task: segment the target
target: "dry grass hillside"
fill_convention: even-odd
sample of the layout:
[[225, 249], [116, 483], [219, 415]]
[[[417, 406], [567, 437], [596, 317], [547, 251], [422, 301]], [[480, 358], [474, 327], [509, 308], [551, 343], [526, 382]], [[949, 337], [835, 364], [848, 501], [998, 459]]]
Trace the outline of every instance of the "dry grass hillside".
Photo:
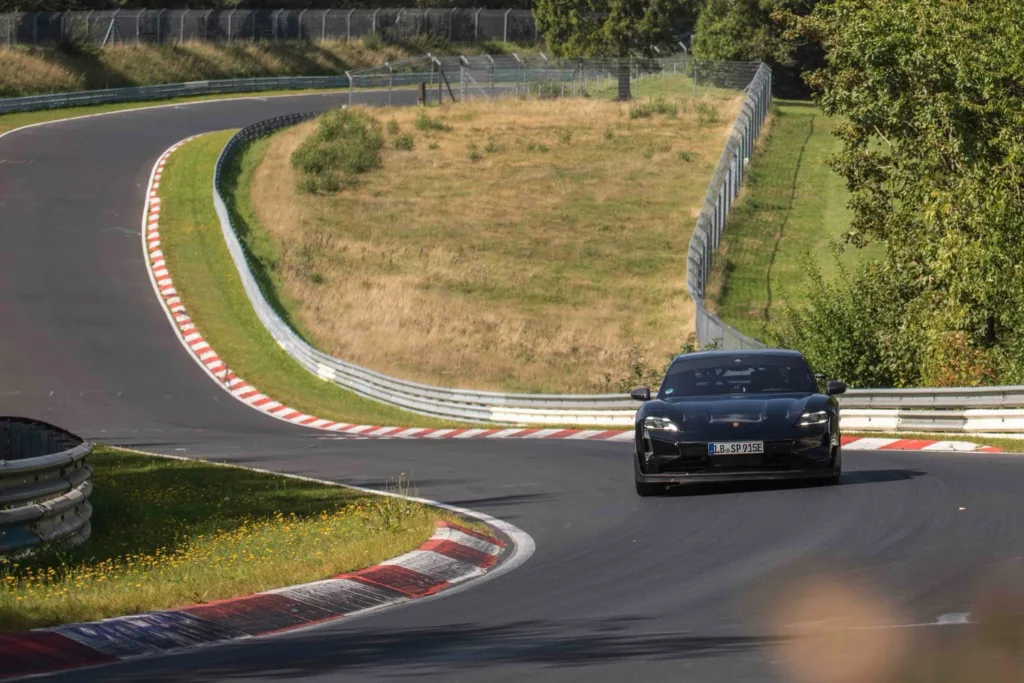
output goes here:
[[92, 46], [69, 53], [47, 48], [16, 47], [0, 50], [0, 98], [46, 93], [230, 78], [340, 74], [346, 70], [423, 54], [428, 49], [437, 54], [477, 53], [484, 49], [495, 49], [495, 45], [396, 45], [376, 43], [371, 47], [361, 41], [291, 42], [239, 42], [226, 43], [187, 42], [182, 44], [150, 45], [119, 44], [100, 50]]
[[[384, 125], [387, 141], [381, 168], [360, 177], [358, 186], [330, 196], [304, 194], [289, 156], [317, 124], [311, 123], [274, 136], [252, 180], [251, 199], [258, 222], [268, 231], [276, 254], [275, 277], [302, 328], [319, 348], [352, 362], [407, 379], [460, 387], [516, 391], [601, 392], [622, 388], [639, 364], [660, 368], [693, 329], [693, 311], [685, 283], [685, 255], [696, 212], [737, 110], [740, 97], [732, 94], [672, 102], [679, 112], [630, 117], [630, 105], [598, 100], [504, 101], [461, 104], [430, 112], [447, 131], [416, 124], [423, 110], [372, 111]], [[412, 150], [396, 149], [396, 139], [411, 135]]]

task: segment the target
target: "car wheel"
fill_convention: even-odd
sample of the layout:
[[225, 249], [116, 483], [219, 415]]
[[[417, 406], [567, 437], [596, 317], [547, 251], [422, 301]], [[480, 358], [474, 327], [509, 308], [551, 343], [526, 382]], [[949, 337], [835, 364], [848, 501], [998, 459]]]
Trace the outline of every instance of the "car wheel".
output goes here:
[[659, 484], [653, 484], [641, 481], [641, 473], [639, 465], [638, 457], [634, 455], [634, 479], [636, 494], [642, 497], [647, 497], [659, 494], [664, 491], [664, 486]]

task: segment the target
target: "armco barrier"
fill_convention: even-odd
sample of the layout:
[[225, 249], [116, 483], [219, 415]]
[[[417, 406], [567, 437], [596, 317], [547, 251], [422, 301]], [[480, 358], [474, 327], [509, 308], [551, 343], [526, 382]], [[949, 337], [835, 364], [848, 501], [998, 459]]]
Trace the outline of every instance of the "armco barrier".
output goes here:
[[91, 444], [64, 430], [40, 421], [14, 417], [0, 417], [0, 553], [10, 553], [30, 549], [42, 543], [58, 543], [72, 545], [86, 541], [91, 531], [90, 521], [92, 509], [88, 499], [92, 489], [91, 470], [85, 460], [92, 450]]
[[[251, 141], [285, 127], [309, 120], [316, 114], [304, 113], [267, 120], [244, 128], [231, 138], [218, 158], [214, 180], [213, 199], [226, 242], [249, 299], [264, 326], [277, 342], [310, 373], [368, 398], [418, 413], [455, 420], [508, 424], [631, 426], [637, 405], [623, 394], [575, 395], [515, 394], [444, 388], [402, 380], [331, 357], [310, 346], [295, 333], [268, 304], [247, 263], [247, 255], [238, 238], [220, 188], [225, 165]], [[1024, 432], [1024, 386], [934, 389], [852, 389], [840, 398], [844, 430], [894, 432]]]

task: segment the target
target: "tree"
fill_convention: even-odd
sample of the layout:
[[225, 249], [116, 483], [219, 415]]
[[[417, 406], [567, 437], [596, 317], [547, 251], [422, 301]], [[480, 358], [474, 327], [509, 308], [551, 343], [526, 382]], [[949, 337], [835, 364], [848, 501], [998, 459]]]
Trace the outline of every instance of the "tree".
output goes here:
[[628, 64], [623, 61], [636, 51], [650, 57], [654, 47], [670, 46], [678, 41], [680, 29], [694, 21], [699, 0], [536, 0], [534, 14], [539, 32], [543, 34], [547, 45], [557, 57], [608, 57], [619, 58], [619, 99], [630, 99], [630, 74]]
[[788, 17], [796, 38], [820, 42], [827, 52], [827, 66], [807, 76], [823, 112], [845, 119], [838, 132], [843, 148], [830, 162], [850, 188], [853, 219], [846, 241], [855, 245], [873, 241], [884, 241], [891, 298], [900, 300], [903, 314], [892, 334], [902, 334], [916, 346], [917, 373], [923, 382], [941, 383], [951, 363], [977, 367], [978, 377], [997, 364], [1002, 377], [1019, 376], [1024, 360], [1015, 352], [1024, 330], [1024, 115], [1024, 18], [1018, 4], [997, 0], [837, 0], [819, 5], [809, 17]]
[[812, 11], [818, 0], [707, 0], [697, 22], [693, 46], [694, 54], [701, 59], [720, 61], [764, 61], [773, 67], [773, 80], [776, 92], [787, 97], [808, 97], [809, 91], [801, 76], [804, 70], [820, 68], [823, 64], [821, 45], [815, 42], [802, 42], [787, 31], [780, 15], [793, 16], [805, 16]]

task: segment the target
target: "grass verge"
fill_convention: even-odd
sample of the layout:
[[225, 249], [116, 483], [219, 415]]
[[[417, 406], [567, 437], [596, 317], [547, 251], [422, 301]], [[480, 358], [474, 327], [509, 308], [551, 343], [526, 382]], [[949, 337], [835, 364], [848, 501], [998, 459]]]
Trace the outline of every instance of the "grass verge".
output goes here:
[[[253, 249], [291, 322], [311, 343], [330, 354], [391, 375], [432, 384], [520, 392], [591, 393], [622, 390], [644, 381], [658, 382], [664, 359], [675, 353], [692, 329], [692, 308], [685, 286], [685, 249], [694, 217], [739, 104], [737, 92], [724, 98], [662, 100], [655, 109], [594, 99], [473, 101], [428, 114], [412, 108], [376, 113], [386, 133], [380, 168], [344, 179], [341, 192], [309, 194], [307, 179], [291, 165], [292, 155], [319, 123], [288, 129], [272, 138], [250, 184], [241, 181], [234, 194], [239, 204], [251, 203], [253, 209], [242, 213], [261, 249]], [[337, 151], [324, 147], [324, 160]]]
[[[0, 630], [12, 631], [96, 619], [212, 601], [319, 579], [369, 566], [412, 549], [430, 537], [437, 519], [446, 519], [482, 529], [479, 523], [469, 523], [446, 511], [392, 497], [373, 495], [354, 490], [189, 460], [175, 460], [98, 447], [91, 457], [95, 488], [90, 498], [94, 508], [92, 539], [80, 547], [61, 551], [50, 550], [17, 560], [0, 558]], [[394, 488], [408, 487], [399, 475]]]
[[[212, 177], [217, 156], [234, 131], [224, 131], [203, 136], [182, 147], [170, 158], [161, 181], [161, 247], [181, 299], [197, 327], [227, 365], [239, 376], [276, 400], [311, 415], [335, 421], [368, 424], [434, 427], [451, 427], [451, 423], [409, 413], [344, 391], [332, 383], [316, 379], [285, 352], [265, 329], [253, 310], [226, 246], [211, 198]], [[229, 187], [251, 175], [263, 141], [252, 148], [229, 170], [226, 180]], [[249, 249], [259, 253], [260, 246], [247, 235], [242, 234]]]
[[[785, 302], [800, 294], [806, 282], [805, 254], [809, 251], [830, 278], [835, 268], [830, 247], [849, 226], [852, 214], [847, 207], [848, 195], [843, 179], [826, 165], [827, 156], [839, 150], [840, 141], [832, 135], [837, 121], [823, 115], [817, 107], [809, 103], [777, 101], [763, 151], [753, 162], [742, 200], [732, 210], [715, 264], [717, 286], [711, 293], [712, 304], [722, 319], [748, 335], [761, 336], [763, 325], [781, 312]], [[841, 257], [847, 262], [881, 255], [881, 247], [873, 246], [863, 250], [850, 249]]]

